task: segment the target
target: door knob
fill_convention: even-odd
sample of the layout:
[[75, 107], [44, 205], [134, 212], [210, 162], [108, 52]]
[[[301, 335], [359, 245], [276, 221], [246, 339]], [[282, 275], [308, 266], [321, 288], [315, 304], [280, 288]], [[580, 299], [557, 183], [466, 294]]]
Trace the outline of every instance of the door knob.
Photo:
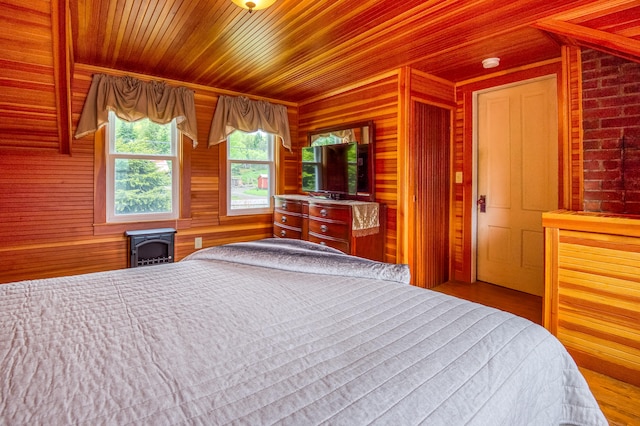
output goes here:
[[481, 213], [485, 213], [486, 211], [486, 195], [480, 195], [478, 200], [477, 203], [479, 207]]

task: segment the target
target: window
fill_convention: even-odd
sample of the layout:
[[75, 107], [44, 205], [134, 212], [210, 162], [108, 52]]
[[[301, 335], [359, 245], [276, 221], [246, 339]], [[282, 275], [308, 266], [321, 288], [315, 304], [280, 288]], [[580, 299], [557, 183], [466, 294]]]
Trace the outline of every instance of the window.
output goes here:
[[260, 131], [248, 133], [237, 130], [227, 137], [227, 215], [233, 215], [267, 213], [271, 212], [275, 185], [274, 135]]
[[114, 113], [110, 112], [107, 133], [107, 142], [106, 216], [107, 222], [127, 222], [174, 219], [178, 217], [179, 207], [179, 181], [178, 135], [175, 120], [165, 125], [156, 124], [147, 119], [131, 122], [127, 122], [118, 118]]

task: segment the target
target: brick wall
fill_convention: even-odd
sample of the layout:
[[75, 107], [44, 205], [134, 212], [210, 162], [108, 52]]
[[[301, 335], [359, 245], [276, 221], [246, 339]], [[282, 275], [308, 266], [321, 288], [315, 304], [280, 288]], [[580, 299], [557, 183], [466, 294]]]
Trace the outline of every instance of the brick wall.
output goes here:
[[589, 211], [613, 213], [640, 214], [640, 64], [596, 51], [584, 49], [582, 53], [584, 152], [584, 210]]

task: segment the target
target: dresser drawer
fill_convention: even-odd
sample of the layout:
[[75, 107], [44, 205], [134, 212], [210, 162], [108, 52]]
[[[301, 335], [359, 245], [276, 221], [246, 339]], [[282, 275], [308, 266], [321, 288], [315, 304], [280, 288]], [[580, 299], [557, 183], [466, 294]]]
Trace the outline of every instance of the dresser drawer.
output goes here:
[[346, 254], [350, 253], [349, 245], [347, 241], [341, 240], [337, 240], [326, 237], [309, 232], [308, 241], [331, 247], [339, 250]]
[[301, 239], [301, 235], [302, 233], [300, 229], [291, 228], [289, 227], [274, 223], [274, 237], [282, 238]]
[[350, 206], [331, 206], [327, 205], [317, 204], [310, 203], [309, 208], [309, 216], [334, 221], [340, 221], [345, 223], [349, 223], [350, 219]]
[[275, 197], [274, 202], [275, 200], [275, 209], [285, 212], [302, 213], [302, 207], [303, 203], [302, 201], [286, 199], [278, 197]]
[[[285, 238], [305, 240], [331, 247], [348, 254], [376, 260], [384, 260], [385, 212], [384, 208], [378, 208], [380, 227], [377, 233], [366, 234], [354, 231], [352, 220], [355, 216], [354, 209], [359, 209], [356, 213], [364, 215], [360, 203], [347, 201], [324, 199], [290, 194], [274, 195], [273, 230], [273, 236], [277, 238]], [[366, 205], [367, 213], [371, 213]]]
[[312, 232], [316, 234], [342, 240], [348, 240], [350, 227], [348, 223], [344, 222], [333, 222], [317, 220], [310, 218], [309, 223], [309, 232]]
[[302, 220], [303, 222], [302, 216], [294, 214], [287, 212], [283, 212], [277, 209], [274, 213], [274, 223], [284, 225], [295, 228], [302, 229]]

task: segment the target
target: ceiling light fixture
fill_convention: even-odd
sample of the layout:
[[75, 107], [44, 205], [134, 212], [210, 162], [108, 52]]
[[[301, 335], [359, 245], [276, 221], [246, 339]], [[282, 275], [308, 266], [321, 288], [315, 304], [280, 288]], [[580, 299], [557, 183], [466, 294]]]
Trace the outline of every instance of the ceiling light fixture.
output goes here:
[[251, 1], [239, 0], [230, 0], [236, 5], [245, 9], [248, 9], [249, 13], [250, 13], [254, 10], [264, 9], [272, 5], [276, 0], [255, 0]]
[[492, 58], [487, 58], [482, 61], [483, 68], [487, 69], [494, 68], [498, 66], [500, 62], [500, 58], [496, 57], [490, 57]]

